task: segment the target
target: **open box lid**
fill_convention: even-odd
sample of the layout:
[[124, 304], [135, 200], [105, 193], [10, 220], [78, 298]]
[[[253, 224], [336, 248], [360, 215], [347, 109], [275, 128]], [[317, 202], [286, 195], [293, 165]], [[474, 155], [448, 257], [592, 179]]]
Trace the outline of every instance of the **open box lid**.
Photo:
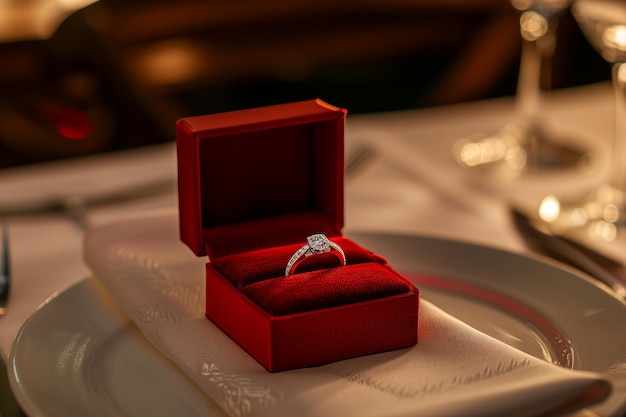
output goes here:
[[323, 233], [330, 237], [340, 235], [343, 224], [343, 204], [344, 130], [346, 110], [334, 107], [320, 100], [307, 101], [180, 119], [177, 123], [178, 189], [181, 240], [189, 246], [195, 254], [214, 258], [230, 254], [302, 242], [312, 233]]

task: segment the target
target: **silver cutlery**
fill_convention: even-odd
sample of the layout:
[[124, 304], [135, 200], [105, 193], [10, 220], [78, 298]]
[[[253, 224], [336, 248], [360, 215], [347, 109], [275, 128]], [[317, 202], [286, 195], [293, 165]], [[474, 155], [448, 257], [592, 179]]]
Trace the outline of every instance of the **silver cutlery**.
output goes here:
[[348, 178], [354, 175], [377, 155], [376, 151], [370, 146], [362, 142], [358, 142], [346, 152], [345, 171], [345, 176]]
[[174, 177], [161, 180], [157, 180], [151, 183], [123, 187], [97, 195], [89, 196], [82, 196], [78, 195], [51, 197], [41, 201], [30, 203], [11, 205], [0, 205], [0, 217], [15, 217], [42, 214], [60, 214], [66, 216], [82, 228], [85, 214], [89, 209], [122, 203], [160, 195], [169, 192], [175, 191], [177, 185]]
[[586, 273], [608, 287], [614, 295], [622, 300], [626, 300], [626, 269], [623, 265], [588, 248], [580, 243], [553, 233], [542, 220], [533, 218], [516, 209], [511, 209], [514, 224], [522, 237], [532, 249], [542, 254], [555, 259]]
[[2, 236], [1, 242], [2, 248], [0, 256], [0, 316], [5, 315], [10, 293], [10, 255], [9, 244], [8, 227], [6, 224], [2, 224], [2, 228], [1, 232]]
[[[9, 383], [8, 374], [7, 360], [4, 352], [0, 351], [0, 417], [24, 417], [25, 415], [14, 396]], [[10, 292], [10, 261], [9, 238], [8, 225], [2, 224], [1, 239], [2, 248], [0, 258], [0, 315], [5, 314]]]

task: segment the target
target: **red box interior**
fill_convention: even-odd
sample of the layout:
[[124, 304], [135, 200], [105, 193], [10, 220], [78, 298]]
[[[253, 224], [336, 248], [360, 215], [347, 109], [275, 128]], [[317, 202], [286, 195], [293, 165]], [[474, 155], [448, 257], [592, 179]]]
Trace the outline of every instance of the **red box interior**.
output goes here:
[[317, 100], [183, 119], [177, 123], [179, 166], [179, 198], [181, 213], [181, 238], [198, 255], [208, 254], [211, 259], [230, 254], [302, 242], [312, 233], [325, 233], [328, 237], [340, 235], [343, 224], [343, 137], [345, 110], [333, 107]]

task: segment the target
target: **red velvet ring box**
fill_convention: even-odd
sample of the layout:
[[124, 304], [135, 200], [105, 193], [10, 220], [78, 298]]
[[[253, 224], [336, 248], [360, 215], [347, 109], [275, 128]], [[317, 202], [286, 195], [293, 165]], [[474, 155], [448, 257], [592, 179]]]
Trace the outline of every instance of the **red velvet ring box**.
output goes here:
[[[180, 224], [181, 239], [199, 256], [208, 255], [209, 261], [206, 266], [206, 316], [270, 372], [318, 365], [347, 358], [408, 347], [417, 344], [418, 290], [390, 267], [384, 259], [342, 236], [343, 216], [343, 140], [346, 111], [317, 100], [306, 101], [182, 119], [177, 122], [177, 140]], [[332, 252], [307, 257], [290, 276], [285, 276], [285, 268], [292, 255], [305, 244], [308, 236], [321, 232], [343, 249], [348, 263], [344, 267]]]

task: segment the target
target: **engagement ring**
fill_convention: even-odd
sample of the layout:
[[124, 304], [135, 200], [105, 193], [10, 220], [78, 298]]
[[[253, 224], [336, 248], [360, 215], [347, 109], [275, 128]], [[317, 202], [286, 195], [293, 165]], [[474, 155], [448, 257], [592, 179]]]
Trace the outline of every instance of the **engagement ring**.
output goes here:
[[340, 246], [330, 240], [323, 234], [315, 234], [307, 237], [307, 243], [295, 252], [286, 265], [285, 276], [288, 276], [295, 270], [298, 263], [307, 257], [313, 255], [318, 255], [330, 252], [334, 250], [339, 257], [342, 265], [346, 265], [346, 258], [344, 253]]

